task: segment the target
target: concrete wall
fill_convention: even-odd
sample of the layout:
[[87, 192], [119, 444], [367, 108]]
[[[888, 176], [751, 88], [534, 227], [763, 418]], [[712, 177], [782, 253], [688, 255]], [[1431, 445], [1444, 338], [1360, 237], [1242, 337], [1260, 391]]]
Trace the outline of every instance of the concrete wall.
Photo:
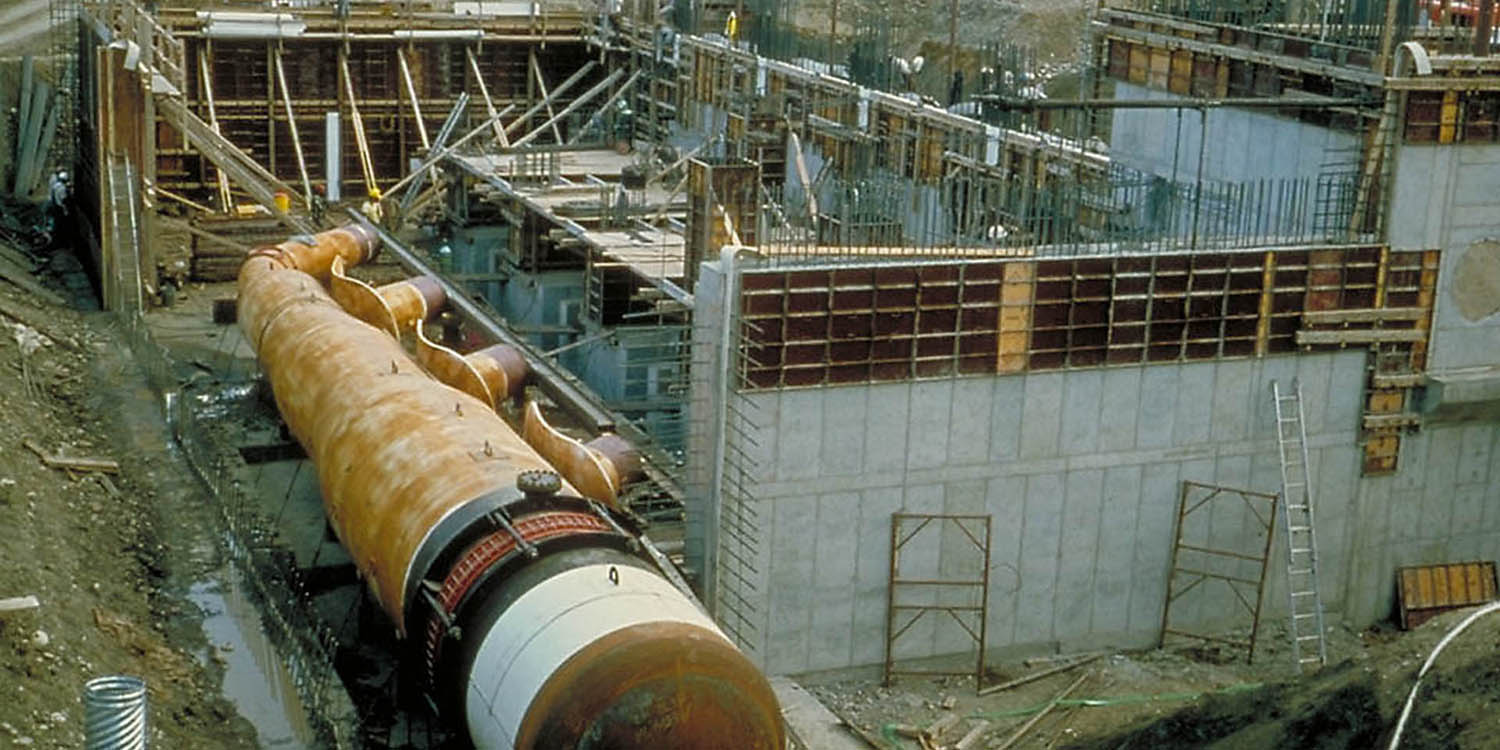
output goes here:
[[[1354, 133], [1317, 126], [1277, 115], [1240, 109], [1210, 109], [1205, 122], [1210, 139], [1206, 150], [1202, 146], [1203, 119], [1198, 111], [1165, 109], [1117, 109], [1113, 112], [1110, 156], [1126, 166], [1180, 182], [1196, 181], [1200, 151], [1203, 155], [1203, 176], [1206, 180], [1236, 182], [1249, 180], [1291, 178], [1316, 178], [1330, 162], [1343, 162], [1341, 169], [1355, 170], [1361, 141]], [[1124, 82], [1115, 82], [1116, 99], [1182, 99], [1179, 95]]]
[[[748, 439], [729, 441], [750, 455], [758, 529], [747, 578], [720, 576], [718, 600], [745, 598], [756, 622], [746, 650], [772, 673], [796, 673], [879, 663], [884, 655], [891, 513], [988, 513], [993, 516], [988, 645], [996, 649], [1152, 645], [1160, 625], [1180, 483], [1185, 479], [1277, 493], [1279, 480], [1269, 383], [1299, 378], [1304, 385], [1321, 554], [1321, 587], [1328, 609], [1361, 626], [1390, 614], [1395, 565], [1496, 557], [1500, 550], [1500, 430], [1495, 423], [1435, 426], [1405, 440], [1397, 476], [1361, 479], [1358, 434], [1365, 353], [1352, 352], [752, 393], [738, 399], [754, 426]], [[696, 430], [689, 451], [698, 480], [689, 512], [689, 557], [705, 562], [704, 545], [717, 544], [707, 486], [717, 433], [711, 427]], [[979, 572], [958, 533], [916, 539], [906, 555], [911, 574], [971, 577]], [[934, 618], [903, 636], [900, 656], [948, 655], [969, 648], [958, 626]], [[1174, 611], [1176, 623], [1210, 629], [1244, 623], [1228, 590], [1218, 589]], [[1192, 529], [1221, 545], [1256, 544], [1250, 517], [1233, 502], [1207, 513]], [[1280, 536], [1264, 616], [1275, 619], [1287, 608]], [[709, 378], [694, 391], [695, 424], [712, 424], [714, 389]], [[698, 363], [712, 352], [715, 318], [700, 310]], [[718, 296], [700, 285], [700, 299], [716, 307]]]
[[1500, 365], [1500, 327], [1496, 316], [1470, 321], [1461, 316], [1453, 296], [1456, 268], [1473, 242], [1500, 237], [1500, 145], [1404, 145], [1398, 148], [1389, 228], [1390, 244], [1397, 249], [1442, 249], [1443, 253], [1429, 370], [1440, 371]]

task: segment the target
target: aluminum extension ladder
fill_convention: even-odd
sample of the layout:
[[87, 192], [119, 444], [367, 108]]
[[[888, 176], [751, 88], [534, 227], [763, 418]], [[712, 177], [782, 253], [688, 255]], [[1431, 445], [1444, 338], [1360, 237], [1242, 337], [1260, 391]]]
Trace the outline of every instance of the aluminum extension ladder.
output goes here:
[[[1293, 658], [1300, 673], [1308, 665], [1324, 666], [1327, 659], [1322, 601], [1317, 582], [1317, 549], [1315, 537], [1313, 499], [1300, 383], [1294, 378], [1290, 390], [1285, 392], [1279, 382], [1272, 381], [1282, 485], [1281, 515], [1288, 545], [1287, 572]], [[1316, 642], [1316, 655], [1304, 656], [1304, 647]]]

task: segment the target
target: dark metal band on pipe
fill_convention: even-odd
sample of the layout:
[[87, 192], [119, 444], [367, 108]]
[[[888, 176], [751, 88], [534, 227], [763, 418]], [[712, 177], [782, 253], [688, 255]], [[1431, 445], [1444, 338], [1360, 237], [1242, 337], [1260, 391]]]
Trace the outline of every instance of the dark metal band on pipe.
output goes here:
[[584, 421], [597, 432], [616, 430], [617, 421], [610, 411], [593, 400], [572, 382], [572, 377], [539, 353], [526, 341], [491, 319], [463, 290], [454, 286], [382, 228], [372, 225], [365, 216], [353, 208], [347, 208], [348, 215], [362, 226], [376, 233], [386, 248], [409, 273], [432, 278], [446, 294], [449, 307], [466, 323], [480, 329], [497, 341], [513, 347], [523, 353], [542, 390], [573, 416]]

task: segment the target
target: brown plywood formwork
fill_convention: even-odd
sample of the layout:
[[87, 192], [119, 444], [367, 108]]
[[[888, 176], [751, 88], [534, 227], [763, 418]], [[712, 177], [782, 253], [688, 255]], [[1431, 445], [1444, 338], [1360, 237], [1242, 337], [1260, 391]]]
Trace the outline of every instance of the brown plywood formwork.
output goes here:
[[1403, 629], [1410, 629], [1443, 612], [1495, 601], [1497, 597], [1496, 563], [1492, 561], [1401, 567], [1397, 572], [1398, 605], [1400, 623]]
[[1437, 252], [1388, 252], [1377, 246], [1352, 246], [1302, 250], [1050, 259], [998, 259], [808, 270], [748, 270], [739, 305], [746, 321], [750, 382], [756, 388], [790, 387], [1162, 362], [1183, 362], [1369, 345], [1374, 339], [1398, 339], [1414, 370], [1419, 370], [1432, 303], [1427, 264], [1436, 262]]

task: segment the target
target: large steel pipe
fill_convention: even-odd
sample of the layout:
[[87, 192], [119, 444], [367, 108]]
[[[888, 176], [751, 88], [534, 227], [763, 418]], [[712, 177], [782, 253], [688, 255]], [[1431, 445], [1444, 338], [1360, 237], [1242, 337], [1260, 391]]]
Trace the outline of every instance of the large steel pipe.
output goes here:
[[783, 748], [784, 738], [778, 705], [764, 678], [691, 600], [636, 554], [629, 523], [599, 503], [580, 497], [485, 401], [427, 376], [391, 334], [346, 314], [324, 288], [336, 265], [353, 266], [373, 255], [379, 243], [370, 231], [355, 226], [256, 250], [240, 274], [239, 320], [273, 389], [285, 423], [317, 466], [327, 516], [373, 593], [425, 668], [428, 688], [447, 717], [468, 730], [477, 748]]

